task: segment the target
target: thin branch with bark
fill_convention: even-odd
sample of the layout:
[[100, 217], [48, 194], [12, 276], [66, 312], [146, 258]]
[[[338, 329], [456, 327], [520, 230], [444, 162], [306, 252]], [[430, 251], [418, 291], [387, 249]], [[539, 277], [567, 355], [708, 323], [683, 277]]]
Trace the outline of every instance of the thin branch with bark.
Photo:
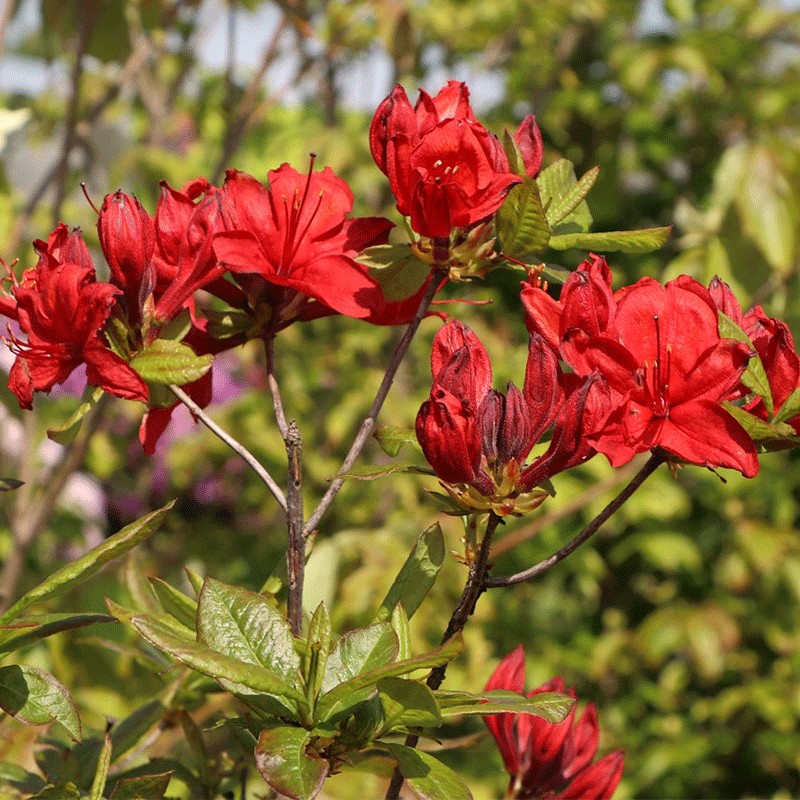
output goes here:
[[285, 512], [287, 508], [287, 500], [281, 488], [266, 469], [248, 449], [211, 419], [179, 386], [171, 385], [170, 390], [179, 400], [183, 404], [189, 409], [193, 416], [243, 459], [263, 482]]
[[335, 499], [345, 480], [344, 476], [352, 467], [360, 455], [375, 425], [377, 417], [388, 395], [398, 369], [422, 320], [426, 314], [441, 282], [447, 274], [447, 267], [440, 267], [434, 271], [431, 281], [415, 315], [397, 346], [371, 406], [337, 474], [316, 508], [307, 521], [304, 530], [304, 535], [309, 536], [314, 530]]

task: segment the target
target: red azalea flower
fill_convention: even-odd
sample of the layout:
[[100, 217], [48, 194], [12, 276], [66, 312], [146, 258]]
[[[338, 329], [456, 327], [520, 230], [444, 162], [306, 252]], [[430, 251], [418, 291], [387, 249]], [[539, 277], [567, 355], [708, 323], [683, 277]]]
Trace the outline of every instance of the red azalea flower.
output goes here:
[[710, 467], [730, 467], [751, 478], [759, 470], [755, 447], [749, 436], [720, 404], [737, 385], [751, 354], [745, 345], [719, 337], [716, 307], [707, 289], [685, 275], [663, 286], [648, 277], [611, 295], [610, 276], [604, 261], [594, 257], [568, 279], [558, 304], [533, 284], [522, 290], [530, 330], [544, 330], [549, 342], [557, 342], [560, 354], [578, 375], [601, 374], [612, 395], [607, 405], [614, 408], [600, 428], [588, 437], [591, 443], [616, 466], [626, 463], [636, 454], [658, 447], [687, 462]]
[[[452, 228], [468, 228], [493, 215], [501, 205], [508, 190], [521, 179], [509, 171], [508, 161], [498, 139], [475, 120], [469, 101], [469, 91], [464, 83], [452, 81], [433, 98], [422, 90], [417, 104], [413, 109], [404, 90], [399, 84], [377, 109], [370, 128], [370, 147], [377, 165], [388, 177], [400, 213], [411, 218], [411, 227], [418, 233], [429, 238], [449, 238]], [[536, 148], [531, 128], [531, 135], [520, 134], [522, 144], [531, 154]]]
[[387, 219], [376, 217], [348, 219], [354, 201], [349, 186], [328, 168], [303, 175], [284, 163], [280, 168], [269, 173], [269, 188], [245, 173], [229, 169], [222, 193], [222, 211], [227, 230], [214, 238], [214, 250], [221, 264], [235, 274], [237, 280], [249, 289], [248, 296], [256, 293], [271, 309], [270, 327], [276, 331], [297, 319], [310, 319], [335, 312], [371, 321], [381, 321], [385, 306], [381, 290], [365, 269], [355, 261], [355, 256], [365, 248], [386, 242], [392, 225]]
[[515, 141], [522, 157], [525, 168], [526, 176], [535, 178], [539, 174], [543, 160], [544, 148], [542, 135], [534, 115], [528, 115], [523, 120], [514, 136]]
[[[475, 489], [499, 514], [534, 508], [516, 499], [556, 473], [582, 462], [594, 452], [582, 435], [584, 418], [594, 406], [593, 381], [576, 380], [562, 374], [555, 355], [540, 335], [531, 335], [525, 378], [522, 391], [510, 382], [505, 394], [492, 389], [492, 369], [488, 354], [477, 336], [463, 323], [452, 319], [435, 335], [431, 357], [433, 380], [430, 399], [422, 404], [416, 420], [417, 437], [427, 459], [445, 484], [464, 484]], [[523, 465], [532, 448], [553, 422], [555, 426], [550, 447], [527, 467]], [[545, 498], [540, 492], [537, 504]]]
[[[504, 713], [483, 717], [497, 744], [510, 779], [507, 797], [511, 800], [530, 800], [541, 798], [556, 800], [610, 800], [621, 778], [624, 764], [624, 752], [616, 751], [592, 764], [599, 742], [599, 727], [595, 705], [589, 702], [580, 718], [575, 723], [575, 706], [561, 723], [551, 723], [536, 715]], [[520, 645], [496, 667], [485, 688], [486, 692], [501, 689], [524, 693], [524, 652]], [[558, 677], [528, 693], [529, 697], [542, 692], [557, 692], [576, 697], [574, 688], [567, 690], [563, 678]]]
[[17, 395], [21, 408], [31, 408], [33, 392], [48, 391], [56, 384], [64, 382], [77, 366], [86, 363], [88, 382], [120, 397], [146, 402], [148, 394], [147, 385], [125, 361], [110, 350], [100, 336], [119, 290], [110, 284], [96, 281], [95, 273], [79, 231], [70, 232], [61, 224], [51, 235], [48, 243], [37, 241], [34, 245], [40, 260], [34, 269], [26, 271], [21, 282], [12, 289], [16, 305], [14, 312], [27, 341], [13, 337], [10, 344], [17, 357], [9, 376], [9, 387]]

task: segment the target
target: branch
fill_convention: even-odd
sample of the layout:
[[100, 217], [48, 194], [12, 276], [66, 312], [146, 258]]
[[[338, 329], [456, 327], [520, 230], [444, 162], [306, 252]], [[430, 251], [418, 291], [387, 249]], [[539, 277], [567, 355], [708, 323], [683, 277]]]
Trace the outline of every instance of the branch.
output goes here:
[[447, 267], [439, 267], [433, 273], [431, 281], [414, 317], [408, 326], [393, 354], [392, 358], [371, 406], [348, 453], [345, 458], [337, 475], [331, 483], [319, 504], [306, 523], [303, 534], [307, 537], [315, 529], [340, 490], [345, 480], [342, 476], [350, 470], [362, 451], [374, 427], [378, 415], [387, 397], [397, 371], [420, 324], [426, 313], [441, 282], [447, 274]]
[[304, 514], [302, 492], [302, 440], [295, 420], [287, 421], [274, 369], [274, 335], [267, 335], [264, 340], [267, 368], [267, 380], [269, 389], [272, 396], [277, 424], [285, 443], [288, 464], [287, 485], [287, 502], [286, 515], [288, 530], [287, 563], [288, 583], [287, 618], [293, 635], [300, 636], [302, 631], [303, 593], [305, 561], [305, 542], [303, 534]]
[[547, 559], [525, 570], [511, 575], [494, 578], [487, 577], [485, 581], [485, 589], [510, 586], [535, 578], [545, 572], [568, 556], [595, 534], [604, 523], [625, 503], [666, 458], [661, 452], [655, 451], [644, 465], [617, 497], [608, 504], [584, 529], [581, 533]]
[[[458, 604], [451, 617], [442, 639], [442, 645], [454, 635], [463, 630], [470, 616], [474, 613], [477, 601], [486, 588], [486, 577], [490, 567], [489, 558], [492, 537], [497, 527], [503, 520], [494, 512], [490, 512], [485, 531], [477, 556], [470, 564], [468, 578]], [[399, 800], [399, 792], [405, 780], [399, 768], [395, 768], [384, 800]], [[426, 682], [427, 686], [432, 690], [438, 689], [444, 680], [447, 667], [446, 663], [432, 670]], [[414, 748], [419, 740], [419, 736], [411, 734], [406, 737], [405, 745]]]
[[172, 385], [168, 388], [191, 412], [195, 418], [203, 424], [232, 450], [236, 453], [248, 464], [267, 487], [283, 510], [287, 510], [287, 501], [282, 490], [266, 469], [250, 451], [218, 425], [178, 386]]

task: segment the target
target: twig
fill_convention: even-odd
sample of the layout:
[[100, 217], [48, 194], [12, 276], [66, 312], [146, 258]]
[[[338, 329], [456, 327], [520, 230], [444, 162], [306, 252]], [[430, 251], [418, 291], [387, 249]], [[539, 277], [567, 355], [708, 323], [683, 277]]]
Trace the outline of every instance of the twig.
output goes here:
[[639, 465], [635, 460], [629, 464], [616, 470], [606, 479], [596, 483], [582, 492], [575, 498], [534, 519], [528, 524], [505, 535], [494, 544], [491, 555], [493, 559], [535, 536], [544, 529], [568, 517], [584, 508], [591, 502], [624, 483], [632, 477], [637, 470]]
[[[471, 561], [467, 580], [459, 602], [450, 619], [442, 639], [442, 645], [454, 635], [463, 630], [470, 616], [474, 613], [477, 601], [486, 588], [486, 577], [490, 567], [489, 558], [492, 537], [502, 518], [494, 512], [490, 512], [485, 531], [477, 556]], [[392, 777], [384, 800], [399, 800], [399, 792], [404, 781], [402, 773], [396, 768]], [[439, 689], [446, 675], [447, 663], [432, 670], [426, 682], [427, 686], [432, 690]], [[415, 747], [420, 739], [417, 735], [411, 734], [406, 737], [405, 743], [406, 747]]]
[[264, 338], [267, 369], [267, 382], [272, 397], [277, 424], [285, 443], [288, 464], [287, 483], [287, 502], [286, 515], [288, 530], [287, 563], [288, 583], [287, 617], [292, 633], [296, 636], [300, 636], [302, 630], [303, 594], [305, 559], [305, 543], [303, 533], [304, 514], [302, 494], [302, 440], [295, 420], [287, 421], [275, 373], [274, 344], [274, 335], [269, 334]]
[[[87, 451], [91, 437], [96, 431], [109, 401], [109, 396], [104, 394], [87, 415], [77, 436], [64, 450], [62, 457], [51, 473], [40, 495], [34, 499], [25, 494], [18, 507], [13, 526], [13, 548], [6, 561], [0, 574], [0, 611], [6, 610], [14, 596], [21, 574], [24, 561], [28, 551], [49, 520], [61, 493], [69, 478], [80, 466]], [[33, 480], [28, 480], [23, 488], [32, 490]]]
[[608, 504], [586, 527], [582, 532], [551, 556], [539, 563], [525, 570], [511, 575], [494, 578], [487, 577], [484, 584], [485, 588], [494, 588], [510, 586], [532, 579], [543, 573], [568, 556], [595, 534], [604, 523], [625, 503], [665, 459], [662, 453], [655, 451], [644, 465], [617, 497]]
[[231, 449], [235, 452], [248, 464], [267, 487], [283, 510], [287, 510], [287, 501], [282, 490], [266, 469], [250, 451], [213, 421], [179, 386], [171, 385], [170, 390], [191, 412], [195, 417]]
[[329, 508], [344, 483], [343, 475], [349, 471], [361, 453], [374, 427], [378, 415], [385, 401], [397, 371], [420, 324], [426, 313], [441, 282], [447, 273], [447, 268], [438, 268], [434, 272], [427, 290], [413, 318], [397, 346], [371, 406], [348, 453], [345, 458], [339, 471], [316, 508], [309, 518], [304, 529], [304, 536], [310, 535]]

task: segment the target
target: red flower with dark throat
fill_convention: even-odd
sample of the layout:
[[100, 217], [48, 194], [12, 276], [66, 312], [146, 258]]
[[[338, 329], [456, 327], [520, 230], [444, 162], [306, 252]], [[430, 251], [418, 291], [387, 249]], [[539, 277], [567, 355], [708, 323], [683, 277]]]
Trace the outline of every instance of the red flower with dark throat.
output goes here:
[[252, 295], [261, 287], [260, 300], [270, 307], [272, 316], [268, 327], [278, 330], [297, 319], [309, 319], [336, 312], [356, 318], [380, 321], [385, 303], [379, 286], [354, 257], [367, 247], [386, 242], [393, 223], [379, 217], [348, 219], [354, 198], [348, 186], [327, 167], [319, 173], [312, 168], [305, 176], [286, 164], [270, 172], [268, 187], [244, 173], [229, 169], [222, 193], [222, 211], [227, 231], [214, 237], [214, 250], [218, 259]]
[[611, 294], [610, 275], [604, 260], [594, 257], [575, 272], [564, 285], [560, 303], [551, 299], [535, 283], [524, 286], [523, 293], [529, 330], [541, 331], [578, 375], [600, 374], [611, 393], [607, 406], [614, 409], [588, 438], [597, 450], [607, 455], [613, 466], [620, 466], [639, 453], [659, 448], [681, 460], [702, 466], [734, 468], [751, 478], [759, 469], [755, 446], [745, 431], [720, 404], [737, 385], [752, 353], [746, 345], [719, 337], [716, 305], [705, 287], [685, 275], [662, 286], [649, 277]]

